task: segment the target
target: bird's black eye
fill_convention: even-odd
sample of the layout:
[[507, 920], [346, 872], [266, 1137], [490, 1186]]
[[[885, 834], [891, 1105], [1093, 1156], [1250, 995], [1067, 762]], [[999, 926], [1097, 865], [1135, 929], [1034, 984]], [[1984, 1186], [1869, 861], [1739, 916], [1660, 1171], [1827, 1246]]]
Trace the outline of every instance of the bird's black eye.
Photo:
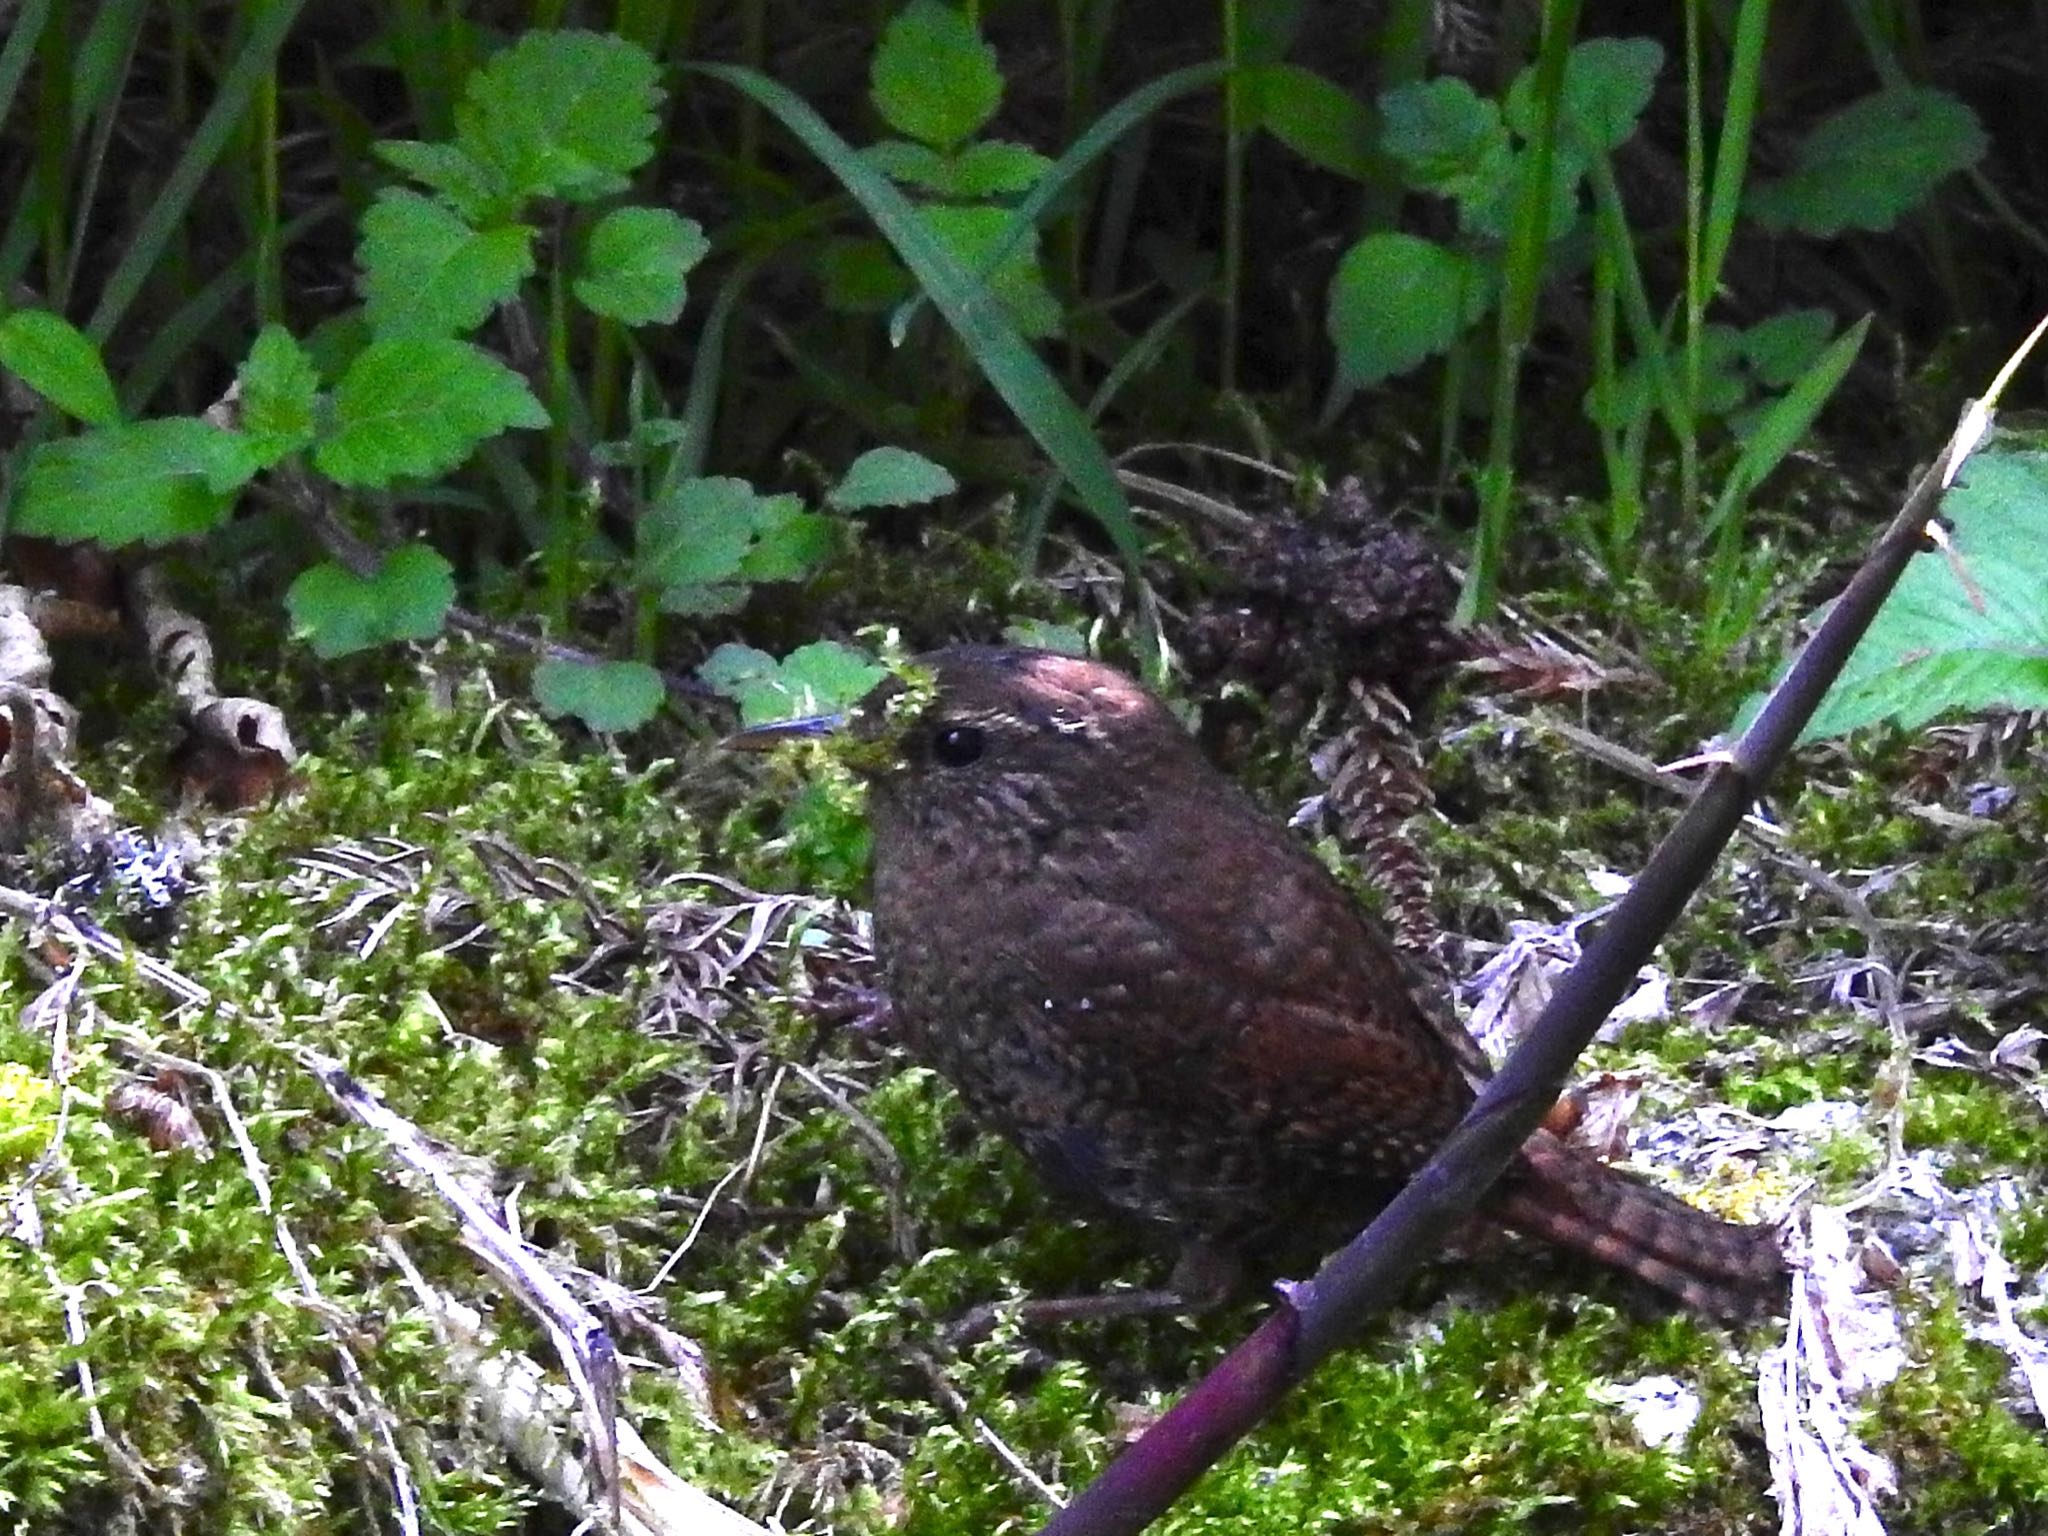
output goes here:
[[958, 724], [949, 724], [938, 727], [933, 736], [931, 747], [933, 756], [940, 764], [950, 767], [964, 767], [980, 759], [986, 749], [986, 734], [980, 727]]

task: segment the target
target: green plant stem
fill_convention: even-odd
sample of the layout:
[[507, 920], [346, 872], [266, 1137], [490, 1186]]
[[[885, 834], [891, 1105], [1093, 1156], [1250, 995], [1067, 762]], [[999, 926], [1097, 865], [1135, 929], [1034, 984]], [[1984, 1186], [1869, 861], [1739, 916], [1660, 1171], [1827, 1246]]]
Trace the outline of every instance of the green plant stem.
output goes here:
[[571, 392], [568, 311], [562, 229], [558, 223], [553, 233], [548, 279], [548, 324], [546, 361], [549, 411], [552, 421], [548, 434], [542, 517], [551, 531], [547, 576], [547, 612], [558, 633], [566, 628], [574, 572], [584, 534], [580, 519], [571, 517], [569, 503], [569, 424]]
[[1467, 625], [1491, 614], [1495, 604], [1514, 488], [1513, 461], [1520, 364], [1533, 331], [1547, 250], [1550, 188], [1566, 66], [1578, 25], [1581, 0], [1545, 0], [1536, 76], [1538, 127], [1528, 150], [1505, 253], [1506, 281], [1499, 313], [1499, 336], [1487, 461], [1479, 476], [1480, 507], [1471, 560], [1456, 612], [1456, 621]]
[[[281, 254], [279, 238], [280, 181], [278, 161], [279, 97], [275, 66], [265, 72], [256, 93], [249, 141], [255, 184], [255, 295], [257, 315], [262, 323], [282, 322], [285, 316]], [[259, 0], [254, 8], [259, 15], [269, 5]]]
[[1706, 171], [1705, 167], [1700, 0], [1684, 0], [1686, 170], [1684, 245], [1683, 346], [1681, 356], [1681, 393], [1686, 429], [1678, 440], [1680, 473], [1679, 516], [1688, 526], [1698, 511], [1700, 492], [1699, 444], [1697, 432], [1704, 370], [1705, 316], [1709, 292], [1704, 283], [1703, 234]]
[[1610, 240], [1595, 241], [1593, 264], [1593, 377], [1594, 415], [1608, 482], [1607, 508], [1601, 531], [1603, 563], [1611, 575], [1624, 580], [1635, 564], [1635, 539], [1641, 523], [1642, 439], [1638, 433], [1631, 446], [1628, 426], [1616, 428], [1619, 371], [1616, 338], [1618, 259]]
[[1236, 388], [1244, 237], [1244, 145], [1242, 88], [1237, 73], [1241, 61], [1241, 0], [1221, 0], [1223, 61], [1231, 72], [1224, 84], [1224, 217], [1221, 286], [1222, 315], [1218, 366], [1219, 388], [1226, 393]]

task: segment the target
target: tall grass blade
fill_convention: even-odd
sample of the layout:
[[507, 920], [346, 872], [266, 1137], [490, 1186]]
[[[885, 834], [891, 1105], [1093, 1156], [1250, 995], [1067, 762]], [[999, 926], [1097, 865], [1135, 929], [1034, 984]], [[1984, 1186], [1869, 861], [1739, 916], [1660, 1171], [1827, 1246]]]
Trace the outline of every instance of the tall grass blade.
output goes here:
[[986, 378], [1073, 486], [1076, 493], [1134, 569], [1141, 555], [1136, 524], [1114, 469], [1081, 412], [1039, 356], [1026, 343], [985, 283], [966, 270], [896, 187], [869, 164], [802, 99], [758, 71], [722, 64], [689, 64], [686, 70], [729, 84], [779, 119], [833, 174], [866, 211], [958, 335]]
[[104, 342], [118, 325], [190, 209], [206, 177], [227, 146], [259, 90], [270, 77], [277, 53], [307, 0], [280, 0], [255, 18], [241, 49], [219, 82], [217, 94], [132, 237], [105, 286], [85, 331], [96, 341]]

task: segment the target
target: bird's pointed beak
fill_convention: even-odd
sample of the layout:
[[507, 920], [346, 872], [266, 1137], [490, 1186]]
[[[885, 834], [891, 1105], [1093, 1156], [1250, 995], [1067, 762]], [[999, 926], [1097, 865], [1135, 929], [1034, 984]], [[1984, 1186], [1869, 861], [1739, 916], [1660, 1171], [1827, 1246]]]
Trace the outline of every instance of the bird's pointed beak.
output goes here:
[[767, 751], [787, 741], [815, 739], [834, 733], [846, 726], [849, 716], [844, 713], [831, 713], [799, 718], [749, 727], [724, 738], [720, 746], [729, 749], [747, 751]]

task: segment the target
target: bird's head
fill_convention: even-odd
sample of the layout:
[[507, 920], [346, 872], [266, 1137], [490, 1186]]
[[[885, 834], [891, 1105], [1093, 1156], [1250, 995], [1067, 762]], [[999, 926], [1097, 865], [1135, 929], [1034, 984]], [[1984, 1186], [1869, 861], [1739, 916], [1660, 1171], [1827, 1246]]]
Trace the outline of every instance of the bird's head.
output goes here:
[[1068, 823], [1084, 822], [1094, 815], [1125, 815], [1142, 787], [1200, 757], [1192, 740], [1164, 705], [1131, 678], [1102, 663], [1040, 649], [960, 645], [922, 654], [867, 695], [847, 716], [785, 723], [742, 733], [736, 743], [750, 746], [838, 729], [850, 738], [845, 761], [871, 785], [871, 807], [879, 840], [899, 830], [947, 823], [957, 830], [980, 823], [1035, 827], [1049, 817]]

